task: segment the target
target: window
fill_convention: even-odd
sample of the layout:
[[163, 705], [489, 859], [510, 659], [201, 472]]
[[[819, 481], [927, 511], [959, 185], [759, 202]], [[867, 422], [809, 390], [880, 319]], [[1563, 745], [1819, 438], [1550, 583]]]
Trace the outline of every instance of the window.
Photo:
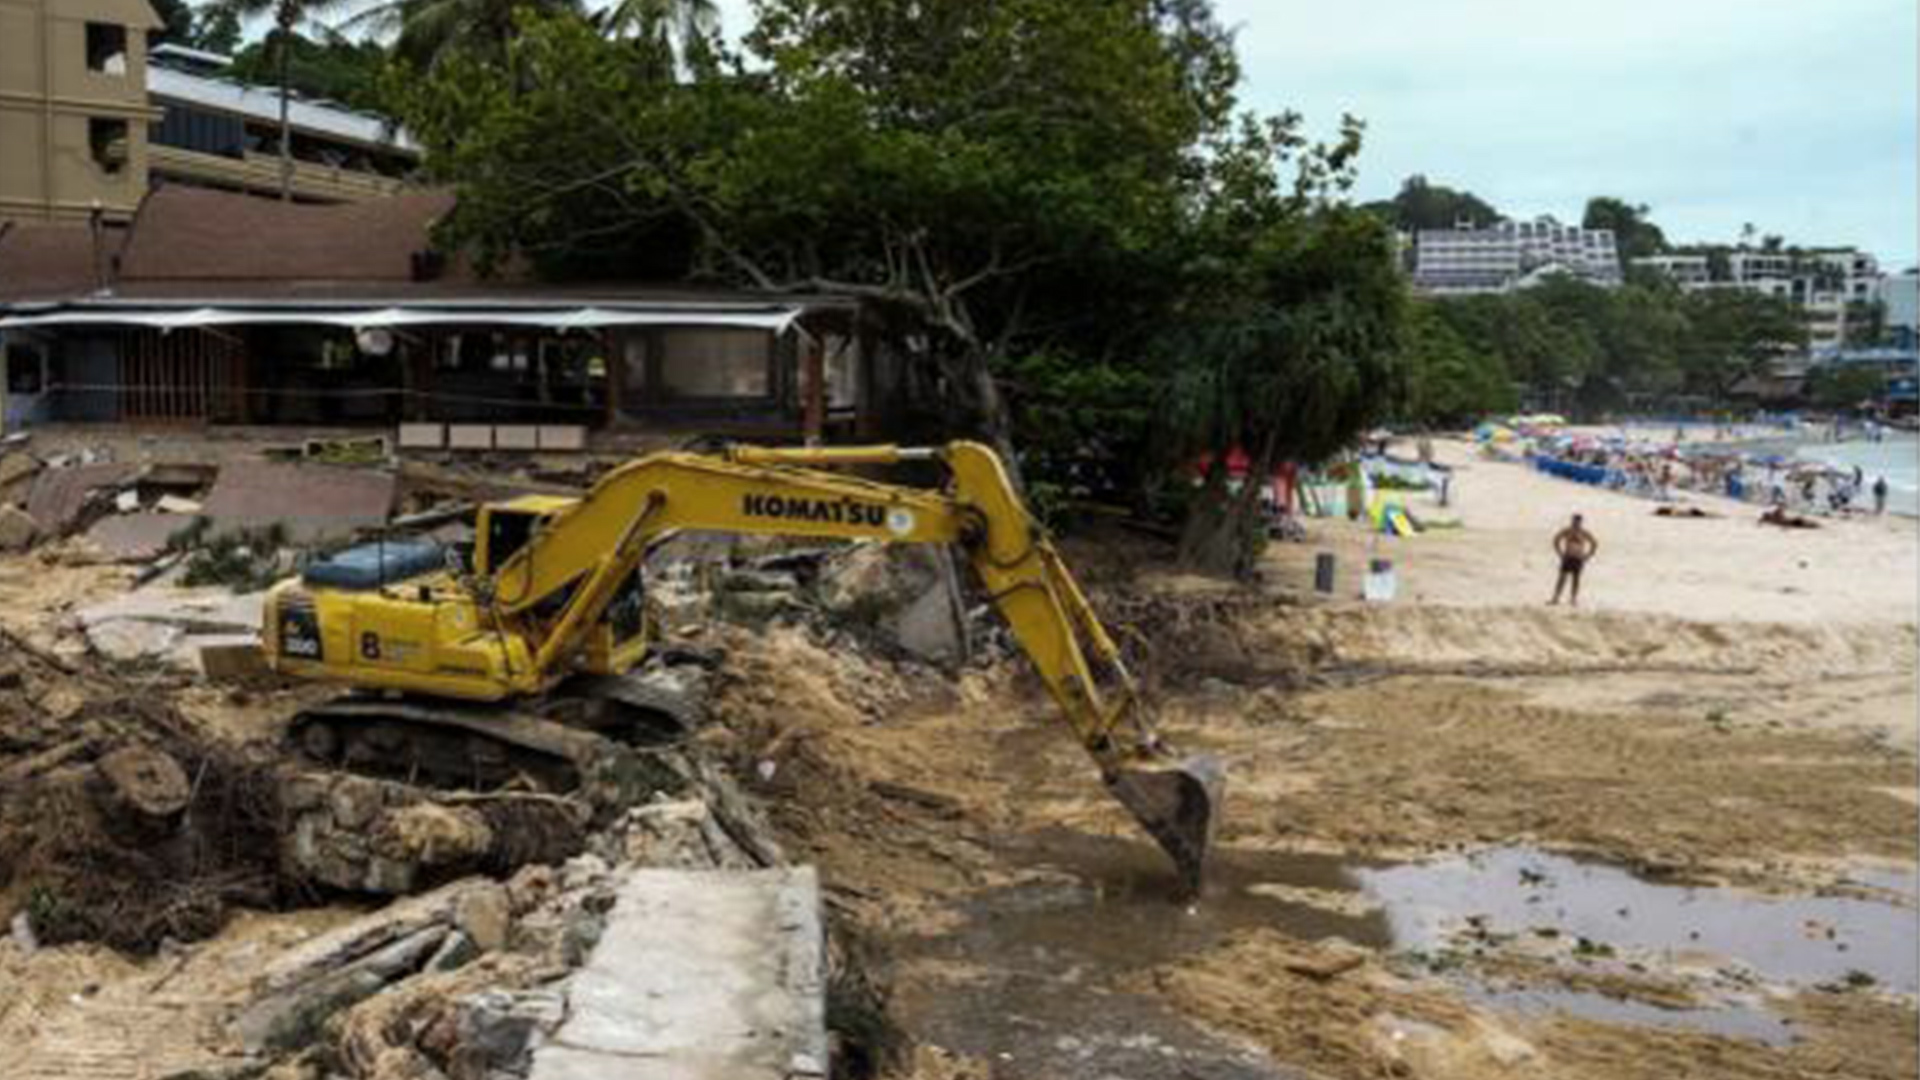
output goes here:
[[36, 347], [24, 344], [11, 344], [6, 347], [4, 358], [4, 374], [7, 391], [12, 394], [36, 394], [42, 391], [43, 361], [41, 353]]
[[90, 151], [94, 162], [109, 175], [118, 175], [127, 163], [129, 151], [128, 146], [129, 124], [125, 119], [99, 118], [89, 118], [88, 125]]
[[150, 127], [150, 139], [155, 144], [237, 159], [243, 157], [248, 138], [244, 121], [237, 117], [166, 103], [163, 121]]
[[88, 22], [86, 27], [87, 66], [91, 72], [112, 76], [124, 76], [127, 72], [127, 31], [123, 25]]
[[749, 330], [675, 329], [658, 333], [658, 386], [653, 388], [658, 398], [771, 398], [772, 336], [766, 332]]

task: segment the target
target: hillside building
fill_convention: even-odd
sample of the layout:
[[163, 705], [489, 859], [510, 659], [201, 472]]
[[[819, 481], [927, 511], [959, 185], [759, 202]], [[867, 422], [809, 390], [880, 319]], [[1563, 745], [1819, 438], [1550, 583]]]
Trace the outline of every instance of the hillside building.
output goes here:
[[1463, 226], [1450, 230], [1420, 230], [1411, 245], [1412, 278], [1415, 289], [1434, 296], [1508, 292], [1532, 286], [1550, 275], [1563, 274], [1604, 287], [1618, 286], [1622, 270], [1612, 230], [1563, 225], [1548, 216], [1529, 222], [1502, 222], [1486, 227]]

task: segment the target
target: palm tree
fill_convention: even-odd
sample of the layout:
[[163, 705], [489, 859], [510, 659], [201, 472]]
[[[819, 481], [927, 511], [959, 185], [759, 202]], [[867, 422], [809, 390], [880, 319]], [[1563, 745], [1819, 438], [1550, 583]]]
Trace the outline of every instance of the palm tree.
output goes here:
[[207, 7], [210, 14], [231, 14], [243, 20], [271, 13], [275, 28], [270, 38], [276, 53], [280, 102], [280, 198], [290, 202], [293, 165], [291, 149], [290, 96], [290, 59], [295, 32], [303, 25], [317, 22], [319, 16], [348, 5], [355, 0], [211, 0]]
[[430, 67], [441, 57], [456, 51], [474, 51], [486, 54], [500, 54], [516, 34], [515, 19], [521, 10], [532, 10], [547, 14], [584, 15], [583, 0], [381, 0], [346, 22], [347, 26], [369, 29], [379, 39], [393, 38], [396, 55], [422, 69]]
[[697, 68], [709, 55], [708, 44], [719, 30], [719, 12], [716, 0], [618, 0], [596, 18], [603, 31], [617, 37], [630, 37], [659, 47], [665, 55], [674, 56], [682, 69]]

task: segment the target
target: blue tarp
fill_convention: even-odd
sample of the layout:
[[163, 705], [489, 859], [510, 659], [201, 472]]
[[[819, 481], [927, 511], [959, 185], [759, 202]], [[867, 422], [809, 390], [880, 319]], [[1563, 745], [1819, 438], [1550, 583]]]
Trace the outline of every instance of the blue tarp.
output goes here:
[[1608, 473], [1607, 467], [1595, 465], [1585, 465], [1562, 461], [1554, 458], [1537, 456], [1533, 459], [1536, 468], [1541, 472], [1582, 483], [1601, 486], [1606, 480]]
[[308, 586], [349, 590], [367, 590], [435, 571], [445, 566], [442, 546], [430, 541], [394, 540], [360, 545], [345, 550], [307, 567], [302, 578]]

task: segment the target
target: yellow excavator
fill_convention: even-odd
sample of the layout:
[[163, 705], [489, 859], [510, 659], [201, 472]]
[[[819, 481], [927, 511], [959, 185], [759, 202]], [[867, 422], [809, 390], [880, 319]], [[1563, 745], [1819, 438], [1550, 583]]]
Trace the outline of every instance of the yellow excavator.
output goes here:
[[[793, 537], [955, 545], [964, 554], [1111, 791], [1170, 856], [1187, 888], [1197, 891], [1225, 780], [1213, 757], [1177, 758], [1158, 734], [1120, 654], [1044, 531], [1021, 504], [996, 454], [978, 443], [954, 442], [941, 447], [729, 448], [713, 453], [659, 452], [611, 469], [582, 497], [528, 496], [478, 507], [471, 560], [446, 559], [435, 549], [388, 542], [351, 550], [276, 585], [267, 597], [263, 631], [269, 663], [285, 676], [342, 683], [354, 692], [295, 717], [290, 736], [305, 754], [325, 762], [462, 787], [527, 782], [562, 790], [584, 784], [597, 745], [697, 723], [689, 705], [634, 675], [651, 652], [666, 648], [645, 601], [643, 564], [650, 546], [681, 530]], [[940, 491], [897, 486], [830, 469], [937, 460], [951, 479]]]

